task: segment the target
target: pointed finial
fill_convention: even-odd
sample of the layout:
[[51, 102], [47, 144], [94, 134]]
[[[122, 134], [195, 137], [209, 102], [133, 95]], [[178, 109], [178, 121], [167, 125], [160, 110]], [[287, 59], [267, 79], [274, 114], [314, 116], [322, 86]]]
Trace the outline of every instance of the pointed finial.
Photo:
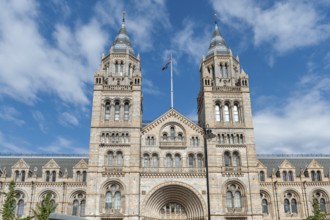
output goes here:
[[214, 19], [216, 26], [217, 24], [217, 22], [218, 18], [216, 13], [214, 13]]
[[125, 24], [125, 16], [126, 14], [125, 9], [122, 14], [123, 14], [122, 23], [123, 24]]

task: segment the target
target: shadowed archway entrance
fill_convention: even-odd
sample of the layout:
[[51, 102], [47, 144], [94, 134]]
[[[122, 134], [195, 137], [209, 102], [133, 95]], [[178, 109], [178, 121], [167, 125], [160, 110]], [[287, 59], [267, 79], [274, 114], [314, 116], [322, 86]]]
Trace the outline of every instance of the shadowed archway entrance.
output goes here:
[[186, 187], [181, 185], [174, 184], [172, 185], [167, 185], [159, 188], [153, 192], [152, 191], [150, 196], [146, 198], [142, 212], [143, 218], [144, 220], [167, 219], [182, 219], [201, 220], [206, 218], [206, 209], [204, 212], [203, 204], [201, 200], [195, 192], [190, 189]]

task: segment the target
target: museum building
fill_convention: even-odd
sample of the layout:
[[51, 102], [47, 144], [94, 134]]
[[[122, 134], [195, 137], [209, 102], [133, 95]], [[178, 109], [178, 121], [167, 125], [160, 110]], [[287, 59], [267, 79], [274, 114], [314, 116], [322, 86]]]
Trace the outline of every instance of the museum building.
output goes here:
[[[256, 155], [248, 75], [242, 70], [238, 57], [233, 56], [232, 51], [226, 43], [216, 23], [206, 56], [202, 60], [200, 66], [200, 90], [197, 98], [198, 122], [192, 121], [172, 107], [149, 124], [142, 121], [142, 76], [139, 56], [134, 51], [123, 20], [120, 29], [108, 53], [102, 56], [101, 65], [94, 75], [94, 84], [89, 151], [89, 155], [57, 156], [34, 156], [28, 155], [0, 156], [0, 191], [7, 191], [10, 181], [15, 180], [17, 193], [15, 214], [21, 217], [32, 215], [32, 211], [48, 192], [52, 195], [52, 199], [57, 205], [56, 212], [96, 220], [147, 220], [170, 219], [219, 220], [304, 219], [313, 213], [312, 202], [315, 197], [324, 213], [329, 211], [330, 180], [329, 176], [330, 158], [325, 156], [289, 155]], [[0, 206], [2, 207], [5, 197], [0, 194]]]

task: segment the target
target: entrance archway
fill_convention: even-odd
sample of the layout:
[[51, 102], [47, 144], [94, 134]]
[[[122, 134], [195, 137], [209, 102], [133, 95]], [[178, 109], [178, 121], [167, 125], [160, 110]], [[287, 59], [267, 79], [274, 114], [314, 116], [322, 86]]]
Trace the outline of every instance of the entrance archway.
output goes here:
[[186, 186], [184, 186], [181, 184], [171, 184], [159, 187], [155, 190], [150, 192], [150, 195], [147, 197], [143, 207], [142, 214], [145, 220], [168, 219], [179, 219], [200, 220], [205, 219], [205, 215], [206, 211], [205, 206], [196, 192]]

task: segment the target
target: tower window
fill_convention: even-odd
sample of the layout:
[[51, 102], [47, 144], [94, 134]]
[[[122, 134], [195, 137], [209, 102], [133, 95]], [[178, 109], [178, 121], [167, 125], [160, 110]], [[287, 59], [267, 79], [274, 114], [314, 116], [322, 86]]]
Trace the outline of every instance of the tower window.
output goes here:
[[106, 102], [105, 107], [105, 120], [109, 120], [110, 118], [110, 102]]
[[221, 105], [217, 104], [215, 106], [215, 118], [217, 122], [220, 122], [220, 106]]
[[114, 117], [115, 121], [118, 121], [120, 118], [120, 106], [119, 102], [116, 102], [115, 105], [115, 119]]
[[170, 137], [171, 141], [174, 141], [175, 139], [175, 130], [174, 126], [171, 126], [170, 129]]
[[229, 105], [227, 104], [225, 104], [224, 109], [224, 120], [225, 122], [229, 122], [230, 120]]
[[124, 106], [124, 119], [125, 121], [129, 120], [129, 103], [126, 102]]
[[239, 117], [238, 106], [235, 104], [233, 107], [233, 118], [234, 122], [239, 122]]

